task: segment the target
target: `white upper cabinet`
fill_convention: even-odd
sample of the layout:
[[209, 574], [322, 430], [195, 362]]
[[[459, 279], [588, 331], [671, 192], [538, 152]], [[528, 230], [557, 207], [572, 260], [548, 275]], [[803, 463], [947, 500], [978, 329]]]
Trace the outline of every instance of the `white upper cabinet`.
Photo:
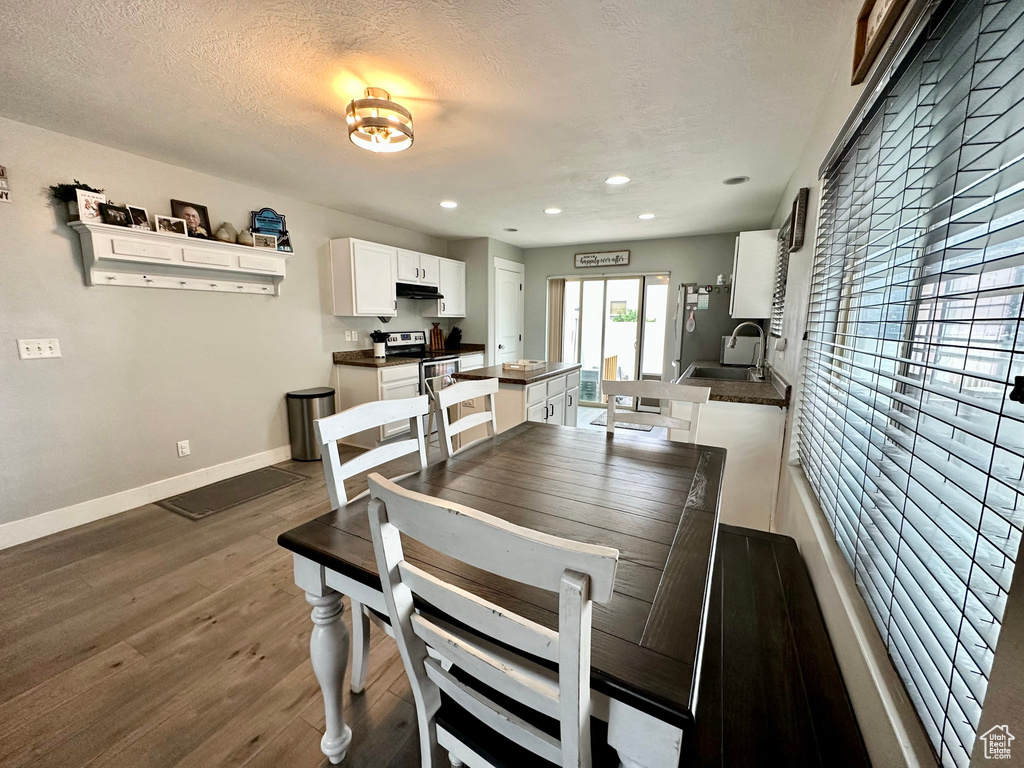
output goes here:
[[333, 299], [333, 315], [338, 316], [379, 316], [389, 317], [397, 315], [396, 281], [398, 250], [392, 247], [351, 238], [331, 240], [331, 264]]
[[733, 277], [730, 299], [730, 314], [735, 319], [762, 319], [771, 317], [777, 250], [778, 230], [741, 232], [737, 238], [734, 258]]
[[397, 281], [404, 283], [437, 286], [439, 277], [439, 257], [398, 248], [397, 253]]
[[466, 266], [464, 262], [448, 259], [438, 259], [438, 285], [439, 291], [444, 298], [437, 301], [424, 302], [426, 305], [421, 313], [423, 317], [464, 317], [466, 305], [466, 277], [465, 272]]

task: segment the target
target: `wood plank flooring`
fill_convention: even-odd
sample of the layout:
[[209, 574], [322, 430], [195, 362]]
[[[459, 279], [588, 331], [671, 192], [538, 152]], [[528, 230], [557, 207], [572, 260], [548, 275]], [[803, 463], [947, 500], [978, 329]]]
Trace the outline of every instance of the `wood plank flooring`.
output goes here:
[[[286, 462], [277, 466], [304, 474], [308, 480], [195, 523], [153, 504], [0, 552], [0, 764], [3, 768], [88, 766], [92, 768], [153, 768], [231, 766], [309, 768], [328, 765], [318, 747], [324, 726], [322, 703], [309, 660], [310, 609], [292, 581], [291, 556], [275, 543], [279, 533], [330, 511], [320, 463]], [[346, 764], [352, 768], [418, 766], [414, 705], [395, 643], [372, 624], [372, 647], [366, 691], [345, 701], [354, 740]], [[383, 470], [396, 475], [413, 468], [397, 461]], [[365, 480], [355, 479], [348, 487], [353, 494], [365, 488]]]

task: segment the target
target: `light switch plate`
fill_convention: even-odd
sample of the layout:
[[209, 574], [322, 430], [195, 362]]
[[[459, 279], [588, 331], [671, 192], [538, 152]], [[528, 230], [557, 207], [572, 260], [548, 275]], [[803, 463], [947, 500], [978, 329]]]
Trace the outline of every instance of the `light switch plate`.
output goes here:
[[17, 340], [20, 359], [57, 358], [61, 357], [61, 353], [59, 339], [21, 339]]

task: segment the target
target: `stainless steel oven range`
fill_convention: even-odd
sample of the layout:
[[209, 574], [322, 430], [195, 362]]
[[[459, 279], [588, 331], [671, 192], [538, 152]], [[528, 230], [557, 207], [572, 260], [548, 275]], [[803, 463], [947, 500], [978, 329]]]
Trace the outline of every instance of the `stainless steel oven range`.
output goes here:
[[385, 343], [387, 357], [401, 357], [419, 360], [419, 394], [426, 394], [425, 381], [440, 376], [451, 375], [459, 371], [459, 353], [442, 350], [429, 350], [425, 331], [393, 332]]

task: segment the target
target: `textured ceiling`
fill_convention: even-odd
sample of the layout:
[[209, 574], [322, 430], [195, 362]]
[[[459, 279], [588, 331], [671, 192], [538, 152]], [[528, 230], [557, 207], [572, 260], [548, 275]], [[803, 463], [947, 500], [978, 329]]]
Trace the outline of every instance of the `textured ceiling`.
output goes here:
[[[0, 0], [3, 35], [0, 51], [0, 114], [13, 119], [446, 238], [490, 236], [524, 246], [656, 237], [762, 227], [769, 223], [848, 42], [860, 0], [336, 0], [78, 0]], [[416, 144], [403, 154], [376, 156], [350, 145], [345, 132], [344, 105], [366, 85], [385, 87], [414, 114]], [[612, 173], [628, 174], [633, 183], [615, 189], [602, 183]], [[753, 180], [742, 187], [725, 187], [721, 179], [746, 174]], [[455, 212], [437, 206], [446, 197], [460, 202]], [[541, 213], [549, 205], [565, 210], [559, 217]], [[654, 221], [637, 221], [638, 213], [656, 212]]]

